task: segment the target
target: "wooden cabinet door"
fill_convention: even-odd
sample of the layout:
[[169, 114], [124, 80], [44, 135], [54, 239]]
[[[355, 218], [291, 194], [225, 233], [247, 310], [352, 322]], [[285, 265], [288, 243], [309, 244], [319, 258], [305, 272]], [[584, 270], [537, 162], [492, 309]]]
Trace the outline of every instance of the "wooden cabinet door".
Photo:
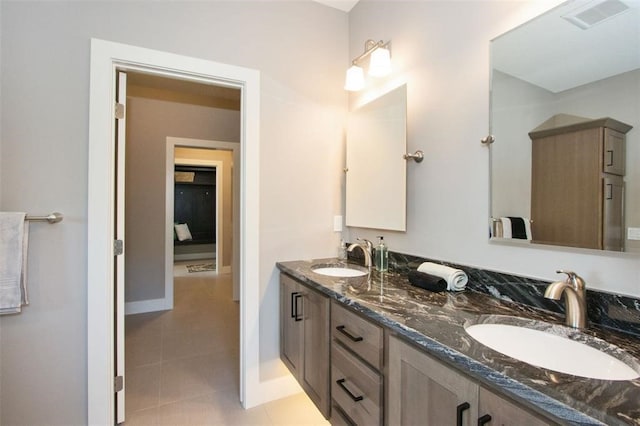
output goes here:
[[624, 251], [625, 234], [624, 219], [624, 182], [622, 176], [610, 175], [603, 176], [603, 219], [602, 223], [603, 231], [603, 250]]
[[330, 306], [328, 297], [318, 292], [302, 287], [303, 297], [303, 327], [304, 331], [303, 352], [303, 367], [300, 382], [310, 398], [326, 418], [329, 414], [330, 402], [329, 392], [330, 380], [329, 368], [330, 364], [330, 345], [329, 312]]
[[488, 415], [492, 418], [485, 424], [493, 426], [540, 426], [555, 425], [556, 423], [550, 422], [539, 417], [533, 414], [497, 395], [481, 387], [479, 391], [479, 415], [484, 416]]
[[601, 249], [602, 187], [601, 178], [603, 157], [602, 148], [602, 128], [594, 128], [545, 137], [532, 140], [532, 184], [531, 212], [533, 241], [537, 243]]
[[[387, 404], [388, 424], [393, 425], [476, 425], [478, 417], [478, 385], [415, 348], [390, 335], [389, 342], [389, 351]], [[461, 422], [457, 422], [457, 415], [461, 415]]]
[[303, 322], [302, 301], [302, 293], [301, 286], [288, 276], [281, 274], [280, 283], [280, 350], [282, 360], [296, 378], [300, 377], [302, 366]]
[[604, 132], [603, 170], [603, 172], [622, 176], [625, 174], [625, 134], [605, 127]]

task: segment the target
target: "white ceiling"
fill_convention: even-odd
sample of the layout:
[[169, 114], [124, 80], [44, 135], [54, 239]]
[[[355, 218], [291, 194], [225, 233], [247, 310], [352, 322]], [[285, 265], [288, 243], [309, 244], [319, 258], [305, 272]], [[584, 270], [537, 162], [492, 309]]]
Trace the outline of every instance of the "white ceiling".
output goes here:
[[341, 10], [345, 12], [349, 12], [356, 4], [360, 0], [313, 0], [322, 4]]
[[568, 2], [525, 24], [493, 40], [491, 48], [493, 68], [555, 93], [595, 81], [640, 68], [640, 0], [622, 0], [630, 9], [605, 21], [599, 23], [586, 30], [579, 28], [561, 17], [575, 9], [598, 1], [578, 1]]

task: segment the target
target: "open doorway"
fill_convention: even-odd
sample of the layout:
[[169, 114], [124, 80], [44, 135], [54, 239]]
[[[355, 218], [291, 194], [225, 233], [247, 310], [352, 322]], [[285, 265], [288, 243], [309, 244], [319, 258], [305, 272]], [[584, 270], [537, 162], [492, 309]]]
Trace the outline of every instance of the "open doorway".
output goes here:
[[124, 308], [114, 291], [116, 284], [115, 255], [118, 251], [114, 239], [115, 232], [116, 188], [115, 182], [116, 156], [114, 113], [116, 69], [133, 70], [196, 81], [216, 83], [242, 91], [241, 178], [238, 182], [240, 186], [240, 269], [240, 398], [244, 407], [253, 407], [280, 394], [284, 385], [293, 384], [293, 380], [281, 380], [261, 381], [259, 375], [259, 341], [256, 329], [260, 313], [259, 268], [259, 203], [260, 197], [259, 172], [260, 73], [256, 70], [150, 49], [95, 39], [91, 39], [91, 48], [88, 182], [87, 271], [87, 355], [88, 424], [114, 424], [118, 384], [115, 357], [117, 350], [114, 338], [117, 317], [124, 317]]
[[233, 291], [238, 275], [239, 208], [234, 173], [239, 173], [239, 159], [240, 119], [240, 90], [128, 71], [127, 76], [127, 114], [125, 232], [125, 302], [125, 391], [126, 420], [165, 410], [168, 406], [218, 392], [239, 396], [240, 334], [240, 310]]
[[[216, 201], [215, 199], [216, 213], [215, 245], [213, 249], [203, 245], [198, 249], [181, 249], [181, 243], [176, 243], [177, 234], [170, 231], [165, 236], [166, 266], [174, 260], [194, 259], [200, 257], [208, 257], [207, 250], [215, 250], [215, 269], [222, 273], [232, 273], [233, 300], [238, 301], [240, 297], [239, 262], [240, 256], [238, 243], [240, 230], [239, 203], [239, 168], [233, 165], [239, 163], [239, 146], [235, 143], [184, 138], [168, 137], [166, 141], [166, 165], [167, 181], [165, 198], [166, 202], [167, 221], [165, 229], [170, 230], [176, 226], [176, 217], [169, 221], [172, 212], [176, 211], [175, 201], [179, 198], [174, 190], [178, 184], [171, 185], [169, 181], [175, 169], [183, 166], [215, 170]], [[189, 180], [193, 176], [187, 175], [182, 178]], [[171, 271], [167, 270], [166, 275], [170, 276]], [[167, 280], [166, 285], [171, 285], [171, 281]], [[184, 185], [188, 189], [190, 184]], [[198, 255], [203, 252], [203, 256]]]

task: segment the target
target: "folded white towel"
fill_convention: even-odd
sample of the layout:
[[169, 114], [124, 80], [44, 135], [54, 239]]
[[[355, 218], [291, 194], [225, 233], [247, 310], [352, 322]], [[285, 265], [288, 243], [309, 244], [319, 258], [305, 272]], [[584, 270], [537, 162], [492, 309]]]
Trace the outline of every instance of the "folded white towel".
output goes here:
[[[501, 217], [500, 220], [502, 224], [502, 228], [503, 232], [502, 238], [509, 238], [507, 239], [515, 238], [522, 239], [531, 240], [531, 221], [529, 218], [521, 217]], [[514, 235], [514, 221], [519, 222], [524, 225], [524, 229], [525, 235]]]
[[26, 268], [27, 262], [28, 240], [28, 222], [25, 222], [26, 213], [0, 212], [0, 314], [12, 314], [21, 312], [21, 307], [28, 304]]
[[460, 291], [464, 290], [468, 281], [468, 277], [464, 271], [443, 265], [430, 262], [423, 262], [417, 269], [418, 271], [441, 277], [447, 282], [447, 290], [452, 291]]

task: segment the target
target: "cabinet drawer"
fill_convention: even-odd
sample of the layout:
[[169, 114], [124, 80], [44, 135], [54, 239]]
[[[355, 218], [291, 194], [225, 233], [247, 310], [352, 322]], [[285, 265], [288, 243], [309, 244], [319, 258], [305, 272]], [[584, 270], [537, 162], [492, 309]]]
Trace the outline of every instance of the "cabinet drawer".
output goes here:
[[383, 340], [383, 332], [382, 328], [360, 317], [354, 313], [349, 311], [334, 301], [331, 307], [331, 326], [333, 338], [338, 341], [351, 350], [376, 369], [380, 370], [382, 366]]
[[354, 426], [353, 424], [346, 416], [342, 411], [340, 407], [333, 403], [331, 414], [330, 422], [332, 426]]
[[332, 344], [332, 351], [331, 394], [334, 401], [345, 414], [357, 425], [381, 425], [381, 410], [382, 380], [379, 374], [359, 360], [338, 344]]

